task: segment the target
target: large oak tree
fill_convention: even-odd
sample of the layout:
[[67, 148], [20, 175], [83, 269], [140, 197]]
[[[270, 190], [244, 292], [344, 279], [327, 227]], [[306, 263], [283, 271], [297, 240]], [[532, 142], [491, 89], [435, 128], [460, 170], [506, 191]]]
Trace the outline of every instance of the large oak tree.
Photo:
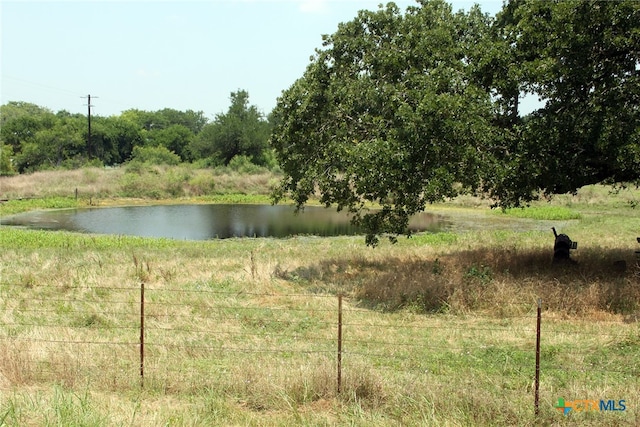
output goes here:
[[[453, 13], [449, 4], [439, 0], [423, 0], [403, 13], [392, 3], [376, 11], [361, 11], [354, 20], [340, 25], [333, 35], [325, 36], [323, 48], [317, 51], [303, 76], [281, 95], [273, 115], [276, 124], [271, 140], [285, 174], [274, 200], [290, 195], [300, 208], [316, 193], [323, 204], [350, 211], [368, 234], [366, 242], [376, 244], [379, 233], [404, 234], [410, 216], [424, 209], [426, 204], [470, 191], [492, 197], [497, 205], [511, 206], [532, 200], [541, 194], [572, 191], [587, 183], [639, 181], [640, 163], [638, 155], [638, 5], [632, 1], [604, 3], [585, 0], [543, 2], [528, 0], [509, 2], [495, 20], [474, 8], [468, 12]], [[527, 117], [519, 115], [519, 98], [526, 92], [538, 94], [545, 106]], [[380, 204], [381, 210], [367, 209]]]
[[[430, 1], [408, 9], [403, 15], [393, 3], [377, 11], [361, 11], [353, 21], [340, 25], [336, 33], [324, 38], [324, 48], [319, 50], [302, 78], [282, 94], [274, 113], [277, 125], [271, 139], [285, 176], [275, 199], [290, 195], [301, 208], [318, 190], [322, 204], [349, 211], [368, 234], [367, 243], [376, 244], [378, 233], [387, 232], [393, 235], [405, 232], [409, 216], [426, 208], [425, 204], [466, 192], [482, 189], [483, 176], [494, 167], [493, 106], [490, 94], [470, 79], [468, 53], [469, 37], [476, 29], [469, 21], [482, 15], [453, 14], [450, 5], [441, 1]], [[370, 203], [381, 204], [382, 210], [368, 210]]]

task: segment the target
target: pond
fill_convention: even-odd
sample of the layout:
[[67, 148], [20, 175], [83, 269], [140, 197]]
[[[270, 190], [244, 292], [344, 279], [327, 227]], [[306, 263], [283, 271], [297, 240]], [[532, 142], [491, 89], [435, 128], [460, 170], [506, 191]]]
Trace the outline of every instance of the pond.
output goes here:
[[[287, 237], [297, 235], [331, 236], [361, 234], [360, 230], [352, 225], [347, 213], [316, 206], [308, 206], [301, 212], [296, 214], [293, 206], [275, 205], [223, 204], [192, 205], [167, 205], [72, 209], [28, 212], [0, 220], [0, 225], [21, 226], [29, 228], [63, 230], [103, 234], [131, 235], [147, 237], [160, 237], [189, 240], [223, 239], [233, 237]], [[413, 217], [409, 227], [414, 231], [439, 231], [450, 225], [448, 219], [443, 216], [425, 213]]]
[[[278, 205], [227, 204], [190, 204], [186, 205], [163, 205], [73, 209], [34, 211], [0, 219], [0, 226], [18, 226], [39, 229], [65, 230], [89, 233], [160, 237], [185, 240], [204, 240], [237, 237], [272, 237], [281, 238], [299, 235], [330, 236], [362, 234], [361, 230], [351, 225], [348, 214], [318, 206], [308, 206], [301, 212], [296, 214], [293, 206]], [[554, 223], [547, 221], [534, 221], [476, 212], [438, 214], [425, 212], [412, 216], [409, 228], [414, 232], [461, 231], [477, 229], [503, 229], [520, 231], [533, 230], [549, 230]], [[555, 226], [561, 225], [556, 221]]]

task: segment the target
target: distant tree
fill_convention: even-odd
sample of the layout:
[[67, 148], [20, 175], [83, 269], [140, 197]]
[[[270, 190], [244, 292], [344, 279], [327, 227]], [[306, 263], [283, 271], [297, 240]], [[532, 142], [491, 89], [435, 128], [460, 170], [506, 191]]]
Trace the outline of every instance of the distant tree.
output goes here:
[[12, 146], [5, 144], [0, 141], [0, 176], [11, 176], [16, 174], [17, 172], [13, 164], [13, 150]]
[[203, 112], [201, 111], [197, 111], [190, 110], [182, 111], [166, 108], [156, 112], [156, 115], [163, 117], [168, 126], [179, 125], [183, 126], [188, 129], [194, 134], [199, 133], [208, 121]]
[[15, 155], [16, 166], [19, 172], [27, 172], [58, 167], [66, 160], [86, 157], [86, 142], [82, 135], [82, 130], [85, 126], [85, 122], [73, 117], [55, 121], [53, 126], [37, 131], [33, 137], [21, 142], [20, 152]]
[[51, 110], [32, 103], [11, 101], [6, 104], [0, 106], [0, 126], [3, 126], [7, 123], [22, 117], [39, 117], [45, 115], [50, 115], [54, 113]]
[[[3, 157], [12, 156], [8, 161], [20, 171], [33, 171], [42, 168], [80, 166], [87, 161], [87, 143], [88, 132], [86, 115], [80, 114], [72, 114], [63, 110], [56, 113], [33, 104], [21, 102], [10, 102], [0, 107], [0, 142], [3, 146]], [[98, 162], [108, 165], [120, 164], [130, 159], [133, 149], [138, 146], [164, 147], [171, 152], [180, 156], [183, 161], [189, 157], [188, 147], [196, 133], [200, 131], [207, 121], [203, 113], [190, 110], [184, 112], [172, 109], [165, 109], [153, 112], [132, 109], [124, 112], [119, 116], [103, 117], [93, 115], [91, 134], [92, 157]]]
[[138, 146], [133, 149], [131, 161], [156, 165], [176, 165], [180, 163], [180, 157], [163, 146], [153, 147], [142, 147]]
[[106, 117], [97, 116], [92, 119], [92, 144], [94, 151], [94, 155], [106, 165], [114, 165], [122, 163], [128, 160], [134, 146], [142, 145], [142, 140], [139, 127], [131, 122], [120, 117], [116, 116]]
[[183, 125], [177, 124], [173, 124], [163, 129], [156, 129], [144, 133], [146, 140], [146, 145], [151, 146], [162, 146], [180, 156], [182, 160], [186, 160], [188, 156], [188, 147], [195, 135], [193, 133], [190, 129]]
[[151, 112], [132, 109], [122, 113], [120, 117], [130, 123], [135, 123], [138, 127], [142, 145], [155, 147], [156, 146], [164, 146], [174, 153], [179, 155], [183, 161], [189, 159], [190, 155], [188, 148], [196, 134], [200, 132], [207, 122], [204, 113], [191, 110], [184, 112], [167, 108], [162, 110]]
[[40, 107], [34, 104], [22, 102], [10, 102], [0, 107], [0, 140], [5, 144], [11, 146], [14, 152], [19, 152], [22, 141], [31, 141], [39, 130], [52, 127], [57, 118], [51, 110]]
[[256, 106], [249, 106], [249, 95], [247, 91], [241, 90], [231, 93], [230, 99], [231, 105], [227, 113], [223, 114], [218, 114], [213, 122], [205, 126], [189, 147], [193, 159], [204, 158], [212, 158], [216, 161], [226, 165], [230, 162], [233, 157], [240, 155], [248, 156], [256, 165], [265, 165], [267, 161], [264, 153], [268, 146], [268, 141], [270, 128], [269, 123], [259, 111]]
[[168, 126], [168, 122], [166, 117], [155, 112], [151, 112], [137, 109], [129, 109], [121, 113], [120, 118], [136, 125], [139, 129], [143, 129], [149, 131], [153, 129], [161, 129]]

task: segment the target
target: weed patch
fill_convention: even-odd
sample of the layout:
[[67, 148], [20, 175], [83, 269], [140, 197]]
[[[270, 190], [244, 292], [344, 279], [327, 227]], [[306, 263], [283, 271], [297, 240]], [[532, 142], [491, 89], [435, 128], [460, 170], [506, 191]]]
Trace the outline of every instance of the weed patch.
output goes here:
[[517, 208], [513, 208], [495, 211], [496, 215], [505, 215], [520, 218], [525, 218], [537, 220], [553, 220], [557, 221], [576, 220], [582, 218], [581, 214], [566, 207], [558, 206], [530, 206], [532, 207]]

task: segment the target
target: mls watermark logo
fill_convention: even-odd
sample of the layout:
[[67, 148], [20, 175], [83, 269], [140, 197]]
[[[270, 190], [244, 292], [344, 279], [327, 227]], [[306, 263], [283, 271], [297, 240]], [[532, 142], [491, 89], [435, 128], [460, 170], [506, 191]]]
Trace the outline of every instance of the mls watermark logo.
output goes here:
[[558, 410], [562, 412], [566, 416], [572, 411], [578, 412], [595, 411], [610, 411], [621, 412], [627, 409], [625, 400], [608, 400], [602, 399], [598, 401], [589, 399], [578, 399], [566, 402], [564, 398], [558, 398], [558, 402], [553, 406]]

